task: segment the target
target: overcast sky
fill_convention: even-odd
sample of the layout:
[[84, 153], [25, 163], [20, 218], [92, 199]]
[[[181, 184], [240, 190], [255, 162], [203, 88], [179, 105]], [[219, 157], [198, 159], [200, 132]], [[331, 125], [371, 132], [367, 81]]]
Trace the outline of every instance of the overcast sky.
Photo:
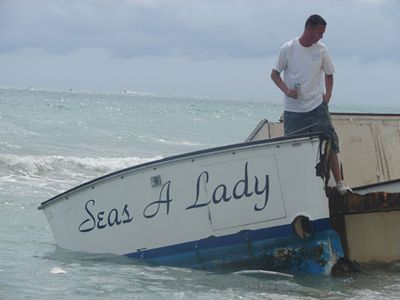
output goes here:
[[118, 91], [125, 90], [171, 95], [203, 96], [255, 100], [281, 101], [282, 95], [269, 78], [280, 45], [302, 33], [305, 20], [310, 14], [317, 13], [324, 17], [328, 24], [323, 42], [328, 46], [336, 68], [334, 94], [332, 101], [339, 103], [359, 104], [363, 103], [389, 105], [400, 102], [400, 4], [399, 0], [263, 0], [33, 0], [0, 0], [0, 86], [99, 91]]

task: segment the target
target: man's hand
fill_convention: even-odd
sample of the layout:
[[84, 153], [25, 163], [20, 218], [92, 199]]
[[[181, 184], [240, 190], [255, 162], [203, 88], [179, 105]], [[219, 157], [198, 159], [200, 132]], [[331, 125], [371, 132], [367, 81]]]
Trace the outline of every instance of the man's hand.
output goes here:
[[296, 99], [298, 98], [298, 93], [297, 89], [287, 89], [285, 92], [286, 96]]
[[273, 81], [281, 90], [286, 96], [296, 99], [298, 98], [298, 91], [295, 89], [289, 89], [284, 82], [281, 77], [279, 72], [273, 69], [272, 68], [271, 74], [271, 78]]
[[328, 105], [330, 101], [332, 95], [333, 83], [333, 75], [325, 75], [325, 86], [326, 90], [325, 95], [324, 93], [322, 97], [324, 102]]
[[324, 93], [322, 97], [324, 102], [328, 105], [330, 101], [331, 97], [331, 94], [326, 93], [325, 95]]

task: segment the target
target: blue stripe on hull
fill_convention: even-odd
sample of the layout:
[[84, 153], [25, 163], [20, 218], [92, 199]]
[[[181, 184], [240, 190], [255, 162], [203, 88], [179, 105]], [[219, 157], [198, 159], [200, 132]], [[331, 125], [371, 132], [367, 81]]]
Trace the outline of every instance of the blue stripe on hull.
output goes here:
[[294, 233], [291, 224], [256, 230], [247, 230], [234, 234], [218, 237], [210, 237], [201, 240], [127, 254], [130, 257], [142, 259], [146, 261], [159, 264], [206, 269], [215, 268], [254, 268], [296, 273], [319, 274], [329, 274], [332, 267], [339, 257], [343, 257], [343, 252], [338, 234], [331, 229], [329, 219], [321, 219], [312, 222], [314, 233], [311, 239], [304, 241], [298, 238]]

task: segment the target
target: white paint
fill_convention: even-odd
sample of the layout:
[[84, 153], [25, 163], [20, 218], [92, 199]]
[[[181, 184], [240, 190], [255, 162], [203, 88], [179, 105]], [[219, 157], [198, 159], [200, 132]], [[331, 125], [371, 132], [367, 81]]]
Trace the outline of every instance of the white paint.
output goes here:
[[[127, 254], [142, 249], [150, 249], [203, 239], [212, 236], [222, 236], [239, 232], [243, 230], [253, 230], [290, 224], [297, 215], [306, 213], [312, 220], [329, 217], [328, 202], [324, 193], [322, 180], [314, 175], [318, 151], [318, 139], [302, 138], [301, 139], [236, 146], [159, 162], [125, 171], [90, 184], [61, 197], [43, 207], [58, 246], [69, 250], [99, 253]], [[239, 181], [244, 179], [246, 162], [248, 166], [248, 195], [216, 203], [212, 202], [212, 195], [218, 185], [225, 184], [228, 196], [232, 194], [232, 188], [238, 184], [236, 191], [238, 195], [244, 194]], [[93, 221], [87, 210], [97, 218], [98, 212], [106, 221], [108, 215], [114, 220], [118, 210], [120, 225], [107, 226], [103, 229], [93, 228]], [[255, 195], [254, 188], [256, 177], [259, 181], [259, 191], [264, 187], [266, 174], [269, 179], [269, 192], [267, 206], [258, 212], [254, 207], [263, 208], [265, 194]], [[161, 186], [151, 187], [150, 177], [157, 175], [161, 177]], [[168, 189], [170, 202], [161, 204], [157, 214], [151, 218], [143, 217], [153, 215], [158, 209], [157, 203], [149, 205], [153, 202], [167, 199]], [[79, 232], [80, 227], [89, 231]]]

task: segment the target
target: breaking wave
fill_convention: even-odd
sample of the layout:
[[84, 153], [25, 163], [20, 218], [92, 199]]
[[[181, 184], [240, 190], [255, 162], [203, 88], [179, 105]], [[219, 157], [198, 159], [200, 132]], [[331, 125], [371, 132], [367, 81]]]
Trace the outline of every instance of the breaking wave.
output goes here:
[[10, 154], [0, 154], [0, 173], [3, 177], [12, 175], [16, 176], [43, 177], [49, 177], [53, 176], [58, 178], [68, 176], [74, 177], [78, 176], [83, 178], [97, 176], [150, 161], [163, 158], [158, 156], [148, 158], [138, 157], [86, 157], [64, 156], [45, 156], [25, 155], [25, 156]]
[[88, 181], [109, 173], [143, 163], [163, 158], [160, 156], [146, 158], [140, 157], [86, 157], [64, 156], [50, 156], [28, 155], [0, 154], [0, 189], [14, 196], [29, 197], [35, 196], [44, 199], [53, 196], [61, 192]]
[[161, 138], [147, 138], [157, 143], [169, 145], [183, 146], [194, 147], [203, 147], [210, 146], [210, 145], [202, 143], [197, 143], [184, 140], [169, 140]]

